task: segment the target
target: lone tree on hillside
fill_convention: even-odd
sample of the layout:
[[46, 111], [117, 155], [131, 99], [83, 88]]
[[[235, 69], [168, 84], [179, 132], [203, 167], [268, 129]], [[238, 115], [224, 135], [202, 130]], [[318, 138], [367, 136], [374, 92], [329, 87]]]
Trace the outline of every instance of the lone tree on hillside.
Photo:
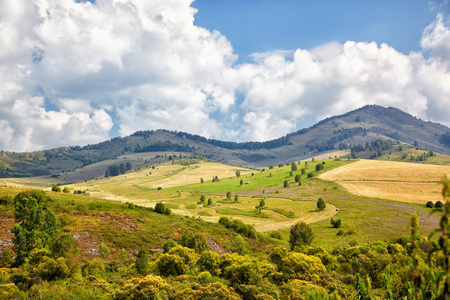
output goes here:
[[182, 235], [180, 243], [181, 246], [193, 249], [195, 249], [196, 242], [194, 237], [192, 233], [188, 230], [185, 230]]
[[314, 237], [314, 235], [310, 227], [304, 222], [298, 222], [291, 228], [290, 233], [290, 237], [289, 241], [291, 249], [292, 251], [296, 247], [298, 247], [306, 245], [310, 245]]
[[319, 211], [321, 211], [325, 209], [326, 205], [325, 200], [324, 202], [323, 198], [319, 198], [317, 202], [317, 207]]
[[135, 267], [137, 272], [140, 274], [145, 276], [146, 275], [149, 273], [150, 266], [148, 260], [148, 253], [145, 247], [141, 247], [141, 248], [138, 253], [137, 256], [135, 263]]
[[265, 200], [264, 199], [260, 199], [260, 201], [259, 205], [255, 208], [260, 209], [265, 207]]
[[295, 162], [292, 162], [291, 165], [291, 170], [293, 171], [297, 171], [297, 166]]
[[238, 177], [239, 178], [241, 174], [240, 170], [237, 170], [236, 173], [236, 177]]
[[52, 210], [48, 207], [46, 202], [47, 198], [44, 192], [40, 191], [26, 191], [18, 194], [14, 199], [15, 212], [14, 212], [16, 225], [12, 231], [14, 235], [13, 241], [14, 245], [14, 252], [16, 253], [15, 264], [17, 266], [21, 265], [26, 262], [31, 252], [35, 248], [45, 248], [49, 246], [51, 239], [54, 235], [57, 229], [57, 223], [56, 218]]

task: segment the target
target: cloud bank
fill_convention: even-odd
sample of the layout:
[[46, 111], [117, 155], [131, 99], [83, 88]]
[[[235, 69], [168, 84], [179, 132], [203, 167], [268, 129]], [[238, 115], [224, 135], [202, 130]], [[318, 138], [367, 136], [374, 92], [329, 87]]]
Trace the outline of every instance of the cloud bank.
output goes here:
[[439, 13], [434, 22], [424, 29], [421, 41], [422, 52], [403, 54], [386, 44], [366, 43], [349, 41], [343, 44], [331, 43], [309, 50], [283, 51], [253, 54], [253, 63], [236, 64], [237, 58], [229, 41], [217, 31], [211, 31], [194, 25], [195, 9], [191, 7], [192, 0], [98, 0], [94, 3], [69, 0], [4, 0], [0, 12], [0, 129], [0, 150], [27, 151], [66, 145], [94, 143], [107, 139], [116, 132], [124, 136], [138, 130], [165, 129], [184, 131], [214, 138], [240, 141], [273, 139], [298, 129], [306, 118], [317, 120], [371, 104], [397, 107], [424, 119], [450, 125], [450, 27], [445, 15]]

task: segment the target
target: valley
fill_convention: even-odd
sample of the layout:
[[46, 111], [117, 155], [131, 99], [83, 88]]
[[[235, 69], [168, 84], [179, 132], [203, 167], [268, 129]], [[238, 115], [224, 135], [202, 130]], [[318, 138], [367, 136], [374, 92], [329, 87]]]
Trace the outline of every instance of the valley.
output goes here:
[[[442, 199], [440, 182], [443, 173], [449, 172], [449, 166], [385, 161], [331, 158], [323, 159], [326, 153], [313, 159], [295, 163], [296, 171], [292, 170], [292, 164], [282, 164], [261, 169], [250, 169], [197, 159], [176, 159], [155, 164], [143, 164], [150, 157], [134, 156], [134, 160], [142, 164], [122, 175], [106, 178], [102, 176], [78, 183], [65, 185], [75, 192], [81, 192], [83, 197], [135, 205], [154, 209], [157, 203], [162, 203], [175, 214], [215, 223], [224, 216], [250, 224], [259, 232], [281, 231], [286, 232], [296, 223], [300, 221], [306, 222], [321, 232], [316, 241], [323, 246], [343, 245], [354, 239], [363, 242], [379, 239], [387, 239], [408, 234], [408, 219], [414, 211], [420, 211], [421, 225], [424, 232], [436, 226], [436, 218], [427, 215], [428, 211], [423, 205], [430, 200], [434, 202]], [[4, 184], [8, 186], [40, 188], [49, 191], [56, 180], [46, 182], [50, 177], [3, 179]], [[338, 217], [346, 220], [344, 227], [355, 235], [334, 239], [335, 231], [323, 230], [322, 226], [333, 217]], [[325, 199], [327, 206], [325, 210], [318, 211], [316, 205], [318, 198]], [[363, 224], [381, 223], [385, 225], [375, 230]], [[127, 156], [108, 163], [124, 161], [131, 158]], [[87, 167], [74, 173], [84, 172], [85, 176], [89, 174]], [[265, 201], [265, 207], [258, 209], [261, 199]], [[317, 164], [324, 166], [323, 170], [316, 171]], [[405, 226], [385, 226], [392, 223], [402, 224]], [[102, 161], [102, 167], [106, 169], [107, 163]], [[66, 173], [66, 177], [79, 176]], [[218, 181], [213, 182], [214, 176], [218, 176]], [[386, 200], [400, 201], [392, 203]], [[377, 213], [368, 213], [374, 209]], [[295, 181], [296, 176], [301, 184]], [[308, 179], [308, 174], [314, 175]], [[289, 187], [284, 187], [286, 181]], [[419, 208], [413, 204], [420, 204]]]
[[[438, 242], [441, 237], [431, 235], [440, 225], [448, 208], [440, 212], [438, 202], [448, 207], [449, 183], [442, 174], [450, 174], [450, 156], [384, 136], [387, 127], [377, 127], [369, 113], [384, 112], [403, 117], [404, 130], [396, 135], [408, 141], [410, 132], [421, 138], [420, 143], [444, 150], [446, 146], [437, 141], [445, 128], [417, 120], [392, 109], [368, 107], [344, 115], [327, 119], [310, 128], [267, 143], [237, 143], [225, 142], [169, 131], [141, 132], [95, 145], [61, 148], [35, 153], [3, 153], [0, 159], [0, 190], [0, 299], [27, 299], [38, 294], [41, 299], [186, 299], [224, 299], [351, 299], [364, 288], [377, 299], [387, 299], [389, 293], [411, 299], [411, 274], [436, 272], [437, 266], [425, 264], [432, 248], [437, 254], [443, 251]], [[22, 243], [19, 231], [33, 223], [35, 233]], [[21, 217], [34, 214], [27, 225]], [[421, 132], [424, 128], [435, 134], [430, 137]], [[413, 264], [413, 256], [420, 261], [420, 269]], [[203, 295], [203, 289], [217, 296]], [[32, 245], [25, 251], [20, 249], [28, 244]], [[432, 290], [430, 284], [422, 289]]]

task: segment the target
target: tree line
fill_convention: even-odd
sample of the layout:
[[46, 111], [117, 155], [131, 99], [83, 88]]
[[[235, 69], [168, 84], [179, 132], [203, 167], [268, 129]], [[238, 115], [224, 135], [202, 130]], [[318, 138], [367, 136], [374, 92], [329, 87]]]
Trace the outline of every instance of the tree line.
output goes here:
[[112, 177], [124, 174], [128, 171], [132, 169], [132, 166], [130, 162], [128, 162], [125, 164], [121, 163], [120, 165], [110, 165], [105, 172], [104, 178], [105, 177]]

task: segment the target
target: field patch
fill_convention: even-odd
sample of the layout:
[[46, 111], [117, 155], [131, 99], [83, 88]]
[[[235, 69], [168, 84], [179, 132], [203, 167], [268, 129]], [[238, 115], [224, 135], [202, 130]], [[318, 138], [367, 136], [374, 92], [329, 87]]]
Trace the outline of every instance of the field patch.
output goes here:
[[221, 176], [221, 178], [231, 177], [235, 175], [237, 170], [241, 171], [241, 175], [245, 175], [251, 173], [251, 170], [239, 167], [235, 167], [227, 165], [215, 163], [202, 163], [186, 167], [182, 167], [177, 173], [173, 173], [168, 176], [156, 180], [150, 181], [144, 184], [140, 184], [140, 186], [148, 187], [156, 189], [156, 188], [160, 187], [164, 189], [181, 186], [192, 184], [199, 183], [202, 177], [204, 181], [211, 181], [214, 176]]
[[350, 192], [359, 196], [372, 197], [399, 201], [423, 204], [429, 201], [434, 201], [442, 200], [441, 193], [442, 185], [440, 184], [443, 174], [450, 174], [450, 166], [443, 166], [422, 164], [368, 160], [361, 160], [361, 161], [334, 169], [320, 175], [321, 179], [337, 182], [341, 184]]

